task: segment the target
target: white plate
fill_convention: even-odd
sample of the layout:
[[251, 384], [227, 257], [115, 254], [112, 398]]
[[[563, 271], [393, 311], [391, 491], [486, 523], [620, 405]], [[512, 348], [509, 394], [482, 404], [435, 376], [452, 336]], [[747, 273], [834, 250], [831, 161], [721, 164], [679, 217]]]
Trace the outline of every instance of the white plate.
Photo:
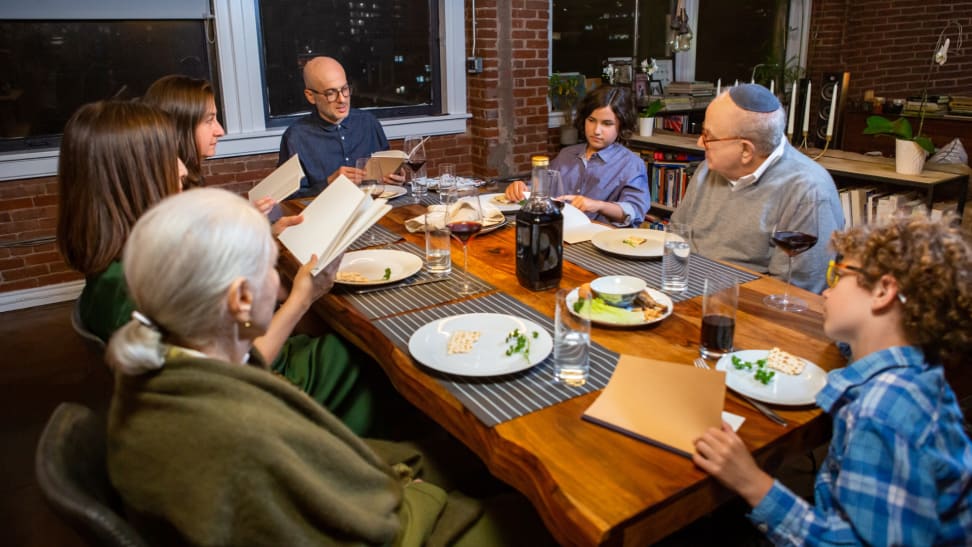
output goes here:
[[724, 355], [718, 360], [715, 369], [726, 371], [726, 385], [732, 390], [765, 403], [783, 405], [814, 405], [816, 393], [826, 384], [826, 372], [815, 364], [805, 359], [806, 366], [800, 375], [790, 375], [777, 371], [768, 385], [763, 385], [754, 378], [752, 371], [738, 370], [732, 365], [731, 358], [734, 354], [742, 360], [753, 362], [767, 357], [769, 350], [744, 350]]
[[[630, 312], [634, 318], [631, 322], [620, 322], [611, 317], [606, 318], [595, 315], [591, 317], [591, 322], [598, 325], [632, 327], [647, 325], [659, 322], [671, 315], [673, 310], [673, 303], [669, 296], [652, 288], [647, 288], [651, 296], [659, 303], [667, 306], [667, 312], [657, 319], [649, 320], [645, 320], [642, 312]], [[578, 289], [574, 288], [566, 297], [566, 302], [572, 314], [578, 315], [574, 310], [573, 305], [577, 301]], [[626, 309], [631, 310], [630, 306]]]
[[[497, 198], [501, 198], [505, 199], [505, 193], [490, 193], [488, 194], [483, 194], [479, 197], [483, 202], [487, 202], [491, 204], [501, 211], [501, 212], [508, 213], [519, 211], [521, 207], [520, 203], [507, 203], [497, 200]], [[525, 199], [528, 199], [529, 195], [527, 191]]]
[[407, 194], [407, 189], [402, 186], [394, 185], [384, 185], [384, 191], [379, 197], [387, 200], [391, 200], [404, 195]]
[[[633, 229], [623, 229], [607, 230], [595, 233], [591, 240], [593, 245], [600, 250], [610, 253], [630, 257], [641, 258], [662, 257], [663, 251], [665, 232], [659, 230]], [[643, 243], [634, 247], [623, 242], [628, 237], [639, 237], [647, 240]]]
[[[336, 280], [337, 283], [360, 286], [377, 285], [395, 282], [406, 278], [418, 272], [423, 266], [422, 259], [412, 254], [403, 251], [378, 249], [379, 250], [365, 250], [346, 253], [343, 257], [339, 269], [339, 273], [346, 272], [358, 273], [368, 281], [346, 281]], [[391, 270], [390, 275], [386, 280], [385, 275], [386, 268]]]
[[[550, 335], [544, 328], [532, 321], [510, 315], [486, 313], [475, 313], [452, 316], [431, 322], [418, 329], [409, 339], [409, 351], [413, 357], [427, 367], [446, 373], [467, 376], [491, 376], [515, 373], [532, 367], [544, 360], [552, 350], [553, 343]], [[449, 355], [447, 351], [450, 338], [455, 331], [476, 331], [481, 334], [470, 352]], [[521, 352], [507, 357], [506, 352], [510, 344], [505, 339], [515, 329], [527, 335], [530, 342], [529, 361]], [[533, 331], [538, 333], [537, 339], [532, 337]]]

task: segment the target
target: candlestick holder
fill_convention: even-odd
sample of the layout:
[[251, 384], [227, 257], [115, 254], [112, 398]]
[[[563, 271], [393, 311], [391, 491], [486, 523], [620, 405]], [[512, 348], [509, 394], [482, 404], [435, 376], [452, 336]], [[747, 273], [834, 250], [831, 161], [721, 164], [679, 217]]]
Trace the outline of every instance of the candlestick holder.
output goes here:
[[832, 135], [827, 135], [825, 141], [825, 145], [821, 152], [817, 155], [812, 158], [815, 161], [819, 160], [826, 152], [829, 148], [829, 145], [832, 139]]
[[798, 148], [807, 149], [808, 149], [808, 138], [809, 132], [805, 130], [802, 134], [802, 141], [799, 146]]

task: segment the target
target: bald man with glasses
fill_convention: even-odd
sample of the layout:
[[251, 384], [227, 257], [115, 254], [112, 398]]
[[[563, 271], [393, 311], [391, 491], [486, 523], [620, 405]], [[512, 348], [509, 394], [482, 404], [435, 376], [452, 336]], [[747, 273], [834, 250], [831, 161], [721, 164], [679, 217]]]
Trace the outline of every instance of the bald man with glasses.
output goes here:
[[[310, 59], [305, 65], [303, 71], [305, 99], [315, 107], [313, 111], [290, 126], [281, 139], [278, 164], [281, 164], [297, 153], [306, 176], [294, 197], [317, 195], [339, 175], [344, 175], [353, 180], [360, 180], [360, 174], [355, 167], [355, 161], [359, 158], [368, 157], [374, 152], [388, 149], [389, 145], [381, 124], [371, 114], [351, 107], [352, 88], [348, 82], [343, 66], [333, 58], [321, 56]], [[400, 184], [404, 182], [404, 176], [395, 173], [385, 175], [385, 183]]]
[[[788, 229], [798, 231], [801, 224], [813, 225], [811, 218], [816, 216], [818, 242], [828, 242], [832, 232], [844, 228], [844, 218], [834, 181], [825, 169], [790, 145], [783, 135], [785, 120], [784, 110], [776, 97], [761, 85], [743, 84], [734, 87], [714, 99], [707, 109], [702, 133], [697, 143], [705, 148], [705, 161], [697, 168], [680, 203], [670, 220], [692, 225], [692, 250], [713, 259], [725, 260], [770, 276], [785, 278], [788, 256], [770, 242], [776, 223], [787, 219]], [[819, 243], [803, 253], [793, 257], [792, 284], [818, 293], [823, 292], [829, 258], [825, 244]]]

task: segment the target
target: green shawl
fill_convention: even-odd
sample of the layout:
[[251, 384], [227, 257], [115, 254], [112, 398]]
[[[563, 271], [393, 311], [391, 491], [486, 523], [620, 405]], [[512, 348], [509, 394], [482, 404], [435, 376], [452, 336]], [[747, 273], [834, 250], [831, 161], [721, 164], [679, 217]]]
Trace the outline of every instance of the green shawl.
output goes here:
[[290, 384], [257, 367], [229, 364], [213, 359], [171, 354], [162, 370], [137, 376], [118, 375], [109, 416], [108, 437], [108, 467], [110, 478], [131, 513], [147, 522], [166, 522], [193, 545], [274, 545], [375, 544], [419, 545], [428, 540], [446, 504], [446, 493], [432, 484], [404, 479], [334, 416]]

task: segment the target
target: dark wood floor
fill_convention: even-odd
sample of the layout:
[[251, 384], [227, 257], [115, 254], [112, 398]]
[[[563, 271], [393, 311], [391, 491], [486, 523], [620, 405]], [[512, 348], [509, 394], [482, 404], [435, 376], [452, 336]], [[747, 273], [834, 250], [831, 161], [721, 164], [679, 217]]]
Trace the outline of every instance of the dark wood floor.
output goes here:
[[84, 344], [71, 328], [69, 316], [73, 302], [0, 313], [0, 436], [3, 448], [0, 452], [0, 485], [4, 486], [0, 499], [0, 544], [24, 547], [47, 546], [73, 547], [86, 545], [73, 531], [59, 520], [46, 506], [34, 479], [33, 465], [35, 448], [41, 431], [54, 408], [62, 401], [76, 401], [100, 412], [105, 411], [110, 395], [111, 379], [99, 356]]
[[[41, 430], [55, 407], [62, 401], [80, 402], [101, 413], [107, 409], [111, 388], [110, 376], [99, 355], [89, 348], [71, 328], [69, 319], [72, 302], [10, 312], [0, 313], [0, 354], [3, 358], [0, 368], [0, 436], [3, 448], [0, 457], [0, 544], [24, 547], [80, 547], [86, 544], [47, 507], [35, 482], [33, 468], [34, 452]], [[666, 547], [712, 544], [735, 546], [762, 545], [761, 539], [743, 516], [746, 508], [738, 503], [726, 507], [663, 542]], [[790, 484], [801, 484], [799, 490], [808, 492], [812, 480], [809, 459], [804, 458], [792, 466]]]

